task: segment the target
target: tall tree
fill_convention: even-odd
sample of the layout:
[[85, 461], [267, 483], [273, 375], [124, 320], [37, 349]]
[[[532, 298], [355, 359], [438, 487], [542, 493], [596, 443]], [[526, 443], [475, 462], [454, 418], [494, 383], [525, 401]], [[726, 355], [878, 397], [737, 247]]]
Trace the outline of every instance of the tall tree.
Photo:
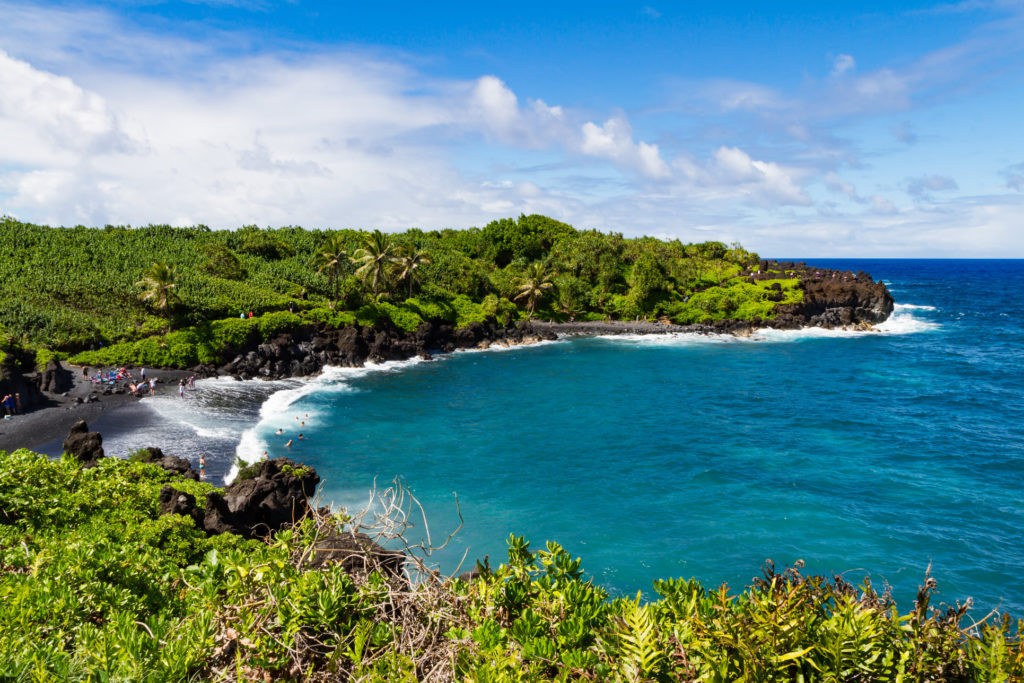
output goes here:
[[551, 290], [554, 286], [552, 275], [549, 271], [546, 263], [535, 261], [528, 266], [526, 274], [518, 288], [518, 292], [514, 298], [515, 301], [525, 301], [530, 318], [534, 313], [537, 305], [547, 291]]
[[358, 267], [355, 274], [366, 283], [368, 279], [375, 297], [379, 294], [381, 286], [387, 283], [390, 272], [394, 265], [394, 258], [397, 248], [390, 236], [377, 229], [367, 236], [363, 247], [355, 251], [351, 259]]
[[414, 248], [406, 250], [400, 250], [397, 255], [393, 260], [398, 269], [397, 277], [399, 282], [408, 282], [408, 296], [412, 297], [413, 285], [417, 278], [416, 271], [423, 265], [427, 265], [432, 262], [429, 255], [425, 251]]
[[155, 262], [144, 271], [141, 280], [135, 284], [143, 288], [139, 298], [143, 301], [151, 303], [154, 308], [167, 316], [169, 331], [171, 326], [171, 316], [174, 304], [181, 300], [176, 291], [176, 265], [170, 265], [165, 262]]
[[338, 282], [341, 268], [345, 261], [347, 255], [342, 237], [339, 233], [334, 233], [322, 246], [315, 259], [318, 273], [327, 273], [333, 294], [333, 299], [337, 301], [338, 293]]

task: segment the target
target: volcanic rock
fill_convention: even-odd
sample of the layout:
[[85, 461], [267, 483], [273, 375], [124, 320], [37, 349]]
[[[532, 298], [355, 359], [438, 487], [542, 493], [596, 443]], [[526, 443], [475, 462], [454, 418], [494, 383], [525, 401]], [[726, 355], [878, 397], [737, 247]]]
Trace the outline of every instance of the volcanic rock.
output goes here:
[[83, 420], [78, 420], [71, 428], [67, 437], [63, 443], [64, 451], [72, 455], [87, 467], [95, 465], [99, 459], [104, 458], [104, 451], [102, 447], [102, 437], [99, 432], [89, 432], [87, 423]]
[[212, 492], [207, 495], [205, 516], [203, 526], [209, 534], [231, 532], [250, 538], [263, 538], [277, 530], [298, 521], [309, 511], [309, 499], [314, 493], [320, 477], [311, 467], [299, 465], [290, 459], [280, 458], [259, 462], [252, 466], [252, 472], [243, 472], [244, 478], [238, 479], [221, 492]]

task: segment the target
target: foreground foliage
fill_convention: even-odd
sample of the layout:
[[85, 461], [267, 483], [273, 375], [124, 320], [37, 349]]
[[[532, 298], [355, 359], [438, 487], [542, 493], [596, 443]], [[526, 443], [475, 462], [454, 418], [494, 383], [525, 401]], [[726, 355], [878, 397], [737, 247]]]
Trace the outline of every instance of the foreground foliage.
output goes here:
[[[510, 536], [507, 562], [496, 568], [481, 566], [475, 578], [447, 579], [425, 570], [423, 549], [410, 550], [409, 575], [394, 575], [368, 558], [347, 570], [337, 563], [316, 563], [316, 547], [327, 535], [365, 525], [396, 541], [410, 514], [389, 489], [384, 516], [371, 523], [341, 515], [318, 515], [261, 543], [228, 535], [208, 537], [184, 516], [158, 514], [158, 493], [173, 477], [155, 465], [107, 458], [88, 470], [69, 458], [54, 460], [23, 450], [0, 456], [0, 670], [4, 681], [124, 680], [143, 681], [195, 680], [532, 681], [564, 680], [673, 681], [1002, 681], [1024, 678], [1024, 654], [1016, 626], [1006, 617], [973, 622], [967, 607], [933, 609], [929, 603], [935, 584], [928, 578], [911, 610], [903, 612], [867, 583], [857, 588], [839, 578], [804, 577], [796, 567], [777, 573], [769, 563], [761, 579], [742, 592], [706, 588], [694, 580], [667, 579], [654, 582], [657, 598], [612, 598], [584, 574], [581, 562], [553, 541], [536, 551], [524, 539]], [[202, 499], [209, 484], [176, 479], [173, 485]]]

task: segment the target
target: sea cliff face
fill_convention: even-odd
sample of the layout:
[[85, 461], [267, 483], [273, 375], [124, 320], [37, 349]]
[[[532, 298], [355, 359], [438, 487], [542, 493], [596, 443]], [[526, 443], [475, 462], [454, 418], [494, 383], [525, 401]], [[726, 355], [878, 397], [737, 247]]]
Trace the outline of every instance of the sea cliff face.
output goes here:
[[811, 326], [830, 328], [843, 327], [865, 329], [885, 321], [893, 311], [894, 300], [883, 282], [875, 282], [868, 274], [807, 268], [801, 264], [793, 266], [804, 290], [804, 300], [798, 304], [779, 306], [777, 318], [763, 321], [724, 320], [701, 325], [679, 325], [647, 321], [612, 321], [555, 323], [525, 320], [515, 325], [503, 326], [492, 320], [458, 329], [449, 324], [426, 322], [409, 334], [387, 323], [373, 327], [352, 326], [336, 329], [313, 327], [293, 330], [236, 355], [233, 359], [219, 366], [202, 366], [195, 369], [202, 375], [231, 375], [239, 379], [274, 378], [315, 375], [325, 366], [359, 367], [366, 363], [422, 357], [463, 349], [484, 348], [493, 344], [516, 345], [556, 339], [558, 335], [699, 333], [712, 334], [748, 334], [757, 328], [796, 329]]

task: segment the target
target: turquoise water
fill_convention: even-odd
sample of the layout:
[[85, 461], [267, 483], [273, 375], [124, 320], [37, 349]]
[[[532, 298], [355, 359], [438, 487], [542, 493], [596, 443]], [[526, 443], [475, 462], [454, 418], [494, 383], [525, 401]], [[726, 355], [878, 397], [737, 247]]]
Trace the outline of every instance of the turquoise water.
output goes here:
[[[234, 408], [230, 418], [248, 423], [237, 450], [248, 458], [267, 450], [314, 465], [323, 478], [322, 500], [353, 511], [365, 506], [374, 480], [382, 488], [399, 476], [424, 505], [435, 545], [457, 524], [455, 493], [465, 523], [448, 548], [430, 558], [444, 571], [454, 571], [464, 556], [502, 561], [508, 533], [526, 536], [537, 547], [552, 538], [583, 559], [585, 570], [614, 594], [650, 592], [652, 579], [671, 576], [696, 577], [709, 585], [745, 586], [769, 557], [781, 566], [803, 559], [809, 572], [842, 574], [856, 584], [869, 574], [877, 587], [887, 581], [906, 608], [930, 564], [944, 602], [973, 597], [979, 609], [999, 608], [1024, 616], [1024, 589], [1016, 579], [1024, 563], [1024, 440], [1022, 310], [1024, 263], [1013, 261], [884, 261], [814, 262], [865, 270], [890, 284], [899, 308], [879, 332], [765, 332], [748, 339], [700, 336], [579, 338], [504, 351], [471, 352], [360, 370], [331, 370], [315, 381], [266, 384], [245, 409], [236, 407], [248, 384], [204, 383], [200, 392]], [[221, 419], [203, 428], [228, 442], [238, 443], [237, 428]], [[417, 541], [424, 532], [419, 523], [409, 534]]]

